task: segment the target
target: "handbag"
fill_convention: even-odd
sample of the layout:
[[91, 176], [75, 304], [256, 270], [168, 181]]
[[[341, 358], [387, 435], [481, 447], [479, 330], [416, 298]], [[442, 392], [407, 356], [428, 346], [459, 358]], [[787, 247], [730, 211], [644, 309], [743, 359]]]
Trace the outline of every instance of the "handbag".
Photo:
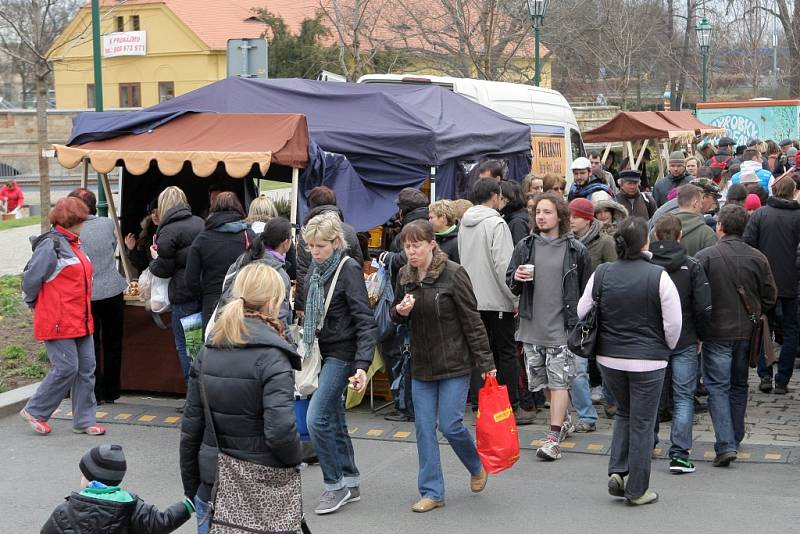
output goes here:
[[568, 349], [574, 354], [578, 356], [590, 359], [594, 359], [596, 355], [599, 324], [600, 301], [602, 292], [603, 277], [611, 264], [607, 263], [599, 266], [595, 273], [592, 291], [592, 307], [582, 319], [580, 319], [573, 330], [570, 334], [567, 341]]
[[293, 339], [298, 343], [297, 350], [302, 357], [302, 366], [301, 370], [295, 372], [295, 386], [300, 395], [305, 397], [315, 392], [318, 388], [318, 382], [322, 364], [322, 358], [318, 342], [318, 334], [324, 323], [342, 267], [349, 257], [345, 255], [340, 262], [334, 275], [330, 287], [326, 296], [323, 316], [310, 346], [307, 351], [305, 342], [303, 339], [303, 329], [299, 327], [292, 329], [292, 336], [298, 336]]
[[205, 364], [205, 359], [201, 365], [199, 380], [201, 396], [205, 417], [210, 428], [218, 451], [216, 477], [209, 504], [210, 534], [288, 533], [301, 531], [303, 522], [301, 476], [296, 468], [280, 468], [262, 465], [236, 458], [225, 453], [219, 443], [206, 393], [203, 368]]
[[382, 277], [380, 294], [373, 310], [373, 314], [378, 330], [378, 342], [382, 342], [397, 334], [397, 326], [392, 319], [390, 313], [395, 296], [394, 289], [391, 282], [391, 262], [389, 262], [389, 266], [385, 267], [379, 263], [377, 275]]

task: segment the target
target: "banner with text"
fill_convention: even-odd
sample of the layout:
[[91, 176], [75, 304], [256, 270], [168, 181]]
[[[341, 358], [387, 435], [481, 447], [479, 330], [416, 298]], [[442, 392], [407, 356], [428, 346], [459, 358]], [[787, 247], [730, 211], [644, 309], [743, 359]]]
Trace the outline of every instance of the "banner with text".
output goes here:
[[133, 31], [129, 32], [119, 32], [103, 35], [103, 57], [108, 58], [122, 56], [142, 56], [146, 55], [146, 32], [142, 31]]

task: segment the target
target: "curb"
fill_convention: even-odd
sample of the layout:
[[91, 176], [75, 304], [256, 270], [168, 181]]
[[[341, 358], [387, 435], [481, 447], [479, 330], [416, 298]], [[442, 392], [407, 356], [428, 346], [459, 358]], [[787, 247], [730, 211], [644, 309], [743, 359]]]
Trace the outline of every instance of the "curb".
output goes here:
[[0, 417], [5, 417], [14, 414], [23, 408], [27, 401], [31, 398], [42, 382], [38, 382], [0, 394]]

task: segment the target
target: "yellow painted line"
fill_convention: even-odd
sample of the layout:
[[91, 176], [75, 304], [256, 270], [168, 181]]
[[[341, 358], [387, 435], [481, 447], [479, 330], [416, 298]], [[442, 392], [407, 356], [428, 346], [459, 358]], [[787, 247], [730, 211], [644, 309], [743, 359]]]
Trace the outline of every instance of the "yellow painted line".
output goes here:
[[741, 452], [737, 454], [738, 459], [750, 459], [751, 457], [751, 453]]
[[384, 433], [384, 429], [371, 429], [367, 431], [367, 435], [370, 436], [375, 437], [380, 436]]
[[348, 430], [349, 434], [353, 434], [357, 432], [358, 430], [358, 428], [356, 427], [349, 427]]
[[560, 446], [563, 448], [571, 449], [575, 447], [577, 443], [573, 442], [569, 442], [565, 441], [560, 443]]
[[411, 432], [405, 431], [397, 431], [399, 432], [395, 432], [394, 437], [397, 438], [408, 438], [411, 434]]
[[164, 422], [167, 423], [173, 424], [178, 422], [180, 420], [180, 416], [169, 416], [164, 419]]
[[716, 455], [715, 452], [711, 451], [706, 451], [704, 454], [704, 458], [715, 458]]
[[539, 447], [543, 445], [545, 441], [541, 440], [534, 440], [531, 442], [531, 446]]
[[100, 419], [103, 418], [109, 414], [106, 412], [101, 411], [97, 411], [96, 414], [96, 418]]
[[777, 453], [768, 453], [763, 456], [767, 460], [780, 460], [782, 457], [782, 455]]
[[659, 455], [662, 453], [662, 449], [658, 448], [654, 448], [652, 452], [653, 455]]
[[598, 443], [589, 443], [587, 447], [588, 450], [601, 450], [603, 447], [603, 445]]
[[120, 413], [113, 418], [116, 420], [125, 420], [129, 419], [132, 415], [133, 414], [127, 413]]
[[144, 415], [138, 418], [138, 420], [142, 422], [149, 422], [153, 421], [156, 417], [157, 416], [148, 415]]

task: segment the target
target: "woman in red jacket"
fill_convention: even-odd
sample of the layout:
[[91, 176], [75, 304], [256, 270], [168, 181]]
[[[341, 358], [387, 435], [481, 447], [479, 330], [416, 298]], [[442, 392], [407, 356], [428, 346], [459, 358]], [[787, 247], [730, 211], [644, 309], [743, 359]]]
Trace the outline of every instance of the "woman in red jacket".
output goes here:
[[2, 203], [6, 213], [14, 213], [18, 219], [22, 217], [22, 206], [24, 199], [23, 192], [15, 180], [6, 181], [5, 187], [0, 188], [0, 203]]
[[105, 435], [105, 428], [95, 422], [96, 400], [94, 394], [95, 357], [93, 339], [94, 326], [91, 311], [92, 279], [93, 274], [91, 262], [81, 250], [79, 236], [81, 228], [88, 215], [88, 208], [80, 199], [70, 197], [58, 201], [48, 218], [52, 226], [48, 232], [32, 239], [33, 254], [23, 274], [23, 290], [26, 303], [34, 309], [34, 334], [37, 340], [44, 341], [52, 368], [20, 414], [37, 433], [45, 435], [51, 432], [48, 420], [71, 389], [73, 432], [94, 435]]

